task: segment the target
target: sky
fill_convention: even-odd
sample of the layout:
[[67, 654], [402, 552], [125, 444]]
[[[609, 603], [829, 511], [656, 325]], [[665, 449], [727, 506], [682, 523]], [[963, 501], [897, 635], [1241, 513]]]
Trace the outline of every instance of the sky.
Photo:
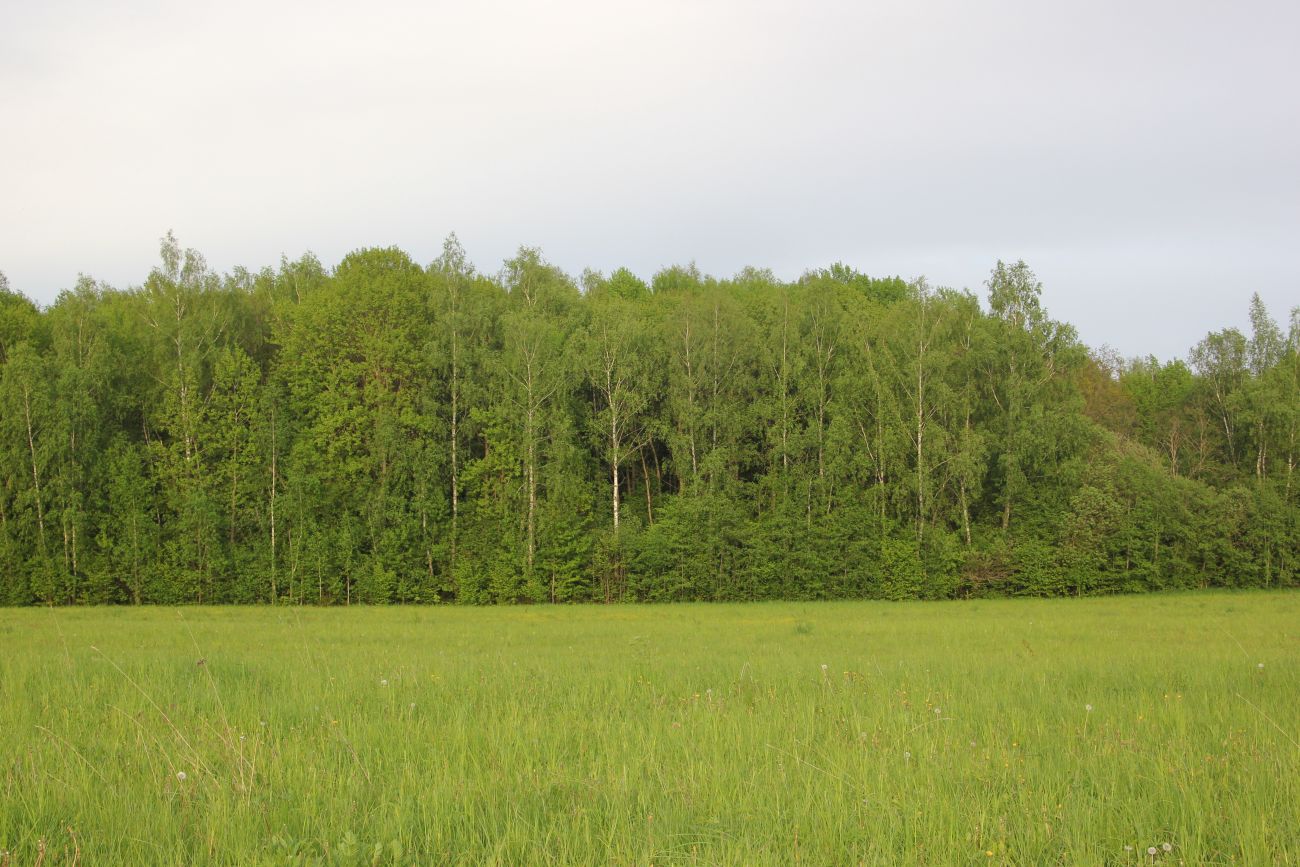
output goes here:
[[1300, 301], [1300, 3], [1137, 0], [1068, 2], [690, 0], [412, 3], [266, 0], [201, 3], [48, 0], [0, 7], [0, 267], [14, 288], [47, 305], [83, 273], [122, 289], [144, 281], [168, 229], [217, 269], [258, 268], [312, 251], [328, 266], [356, 247], [397, 245], [427, 263], [454, 230], [480, 270], [492, 272], [523, 243], [571, 273], [625, 266], [647, 278], [663, 266], [694, 261], [704, 272], [728, 277], [747, 265], [770, 268], [782, 279], [841, 260], [871, 275], [895, 274], [979, 292], [996, 260], [1024, 259], [1044, 283], [1043, 304], [1094, 346], [1107, 344], [1125, 355], [1181, 356], [1211, 329], [1246, 326], [1250, 294], [1258, 292], [1281, 323]]

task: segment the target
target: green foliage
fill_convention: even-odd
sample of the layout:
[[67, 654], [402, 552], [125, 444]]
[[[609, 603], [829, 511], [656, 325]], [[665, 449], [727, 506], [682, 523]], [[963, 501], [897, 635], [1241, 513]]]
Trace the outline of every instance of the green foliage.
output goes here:
[[988, 311], [972, 293], [865, 275], [840, 263], [787, 282], [754, 267], [722, 281], [689, 266], [665, 268], [647, 281], [624, 269], [572, 278], [525, 246], [493, 276], [477, 272], [454, 235], [427, 268], [395, 248], [356, 250], [330, 272], [311, 256], [262, 271], [218, 275], [170, 234], [160, 244], [160, 262], [139, 288], [118, 292], [84, 277], [45, 311], [0, 282], [0, 596], [5, 604], [232, 602], [497, 603], [1082, 595], [1210, 586], [1289, 587], [1300, 581], [1300, 313], [1284, 327], [1254, 298], [1249, 336], [1231, 328], [1208, 335], [1183, 361], [1131, 360], [1085, 350], [1070, 327], [1047, 316], [1040, 283], [1025, 263], [997, 263], [988, 280]]

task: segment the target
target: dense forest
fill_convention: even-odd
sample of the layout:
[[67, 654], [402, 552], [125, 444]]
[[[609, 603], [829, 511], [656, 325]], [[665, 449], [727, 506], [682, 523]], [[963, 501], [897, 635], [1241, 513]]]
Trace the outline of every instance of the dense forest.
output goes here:
[[1249, 336], [1232, 327], [1209, 334], [1183, 360], [1123, 359], [1089, 349], [1041, 306], [1041, 285], [1024, 263], [997, 263], [986, 282], [987, 297], [830, 266], [787, 283], [754, 268], [722, 281], [685, 266], [663, 269], [648, 284], [627, 270], [570, 277], [526, 247], [492, 276], [475, 271], [453, 235], [427, 268], [397, 249], [361, 249], [330, 271], [311, 255], [259, 272], [216, 273], [169, 234], [143, 286], [117, 291], [86, 277], [43, 310], [0, 279], [0, 603], [13, 604], [232, 602], [352, 603], [881, 598], [1087, 594], [1193, 587], [1300, 585], [1300, 308], [1280, 327], [1255, 297]]

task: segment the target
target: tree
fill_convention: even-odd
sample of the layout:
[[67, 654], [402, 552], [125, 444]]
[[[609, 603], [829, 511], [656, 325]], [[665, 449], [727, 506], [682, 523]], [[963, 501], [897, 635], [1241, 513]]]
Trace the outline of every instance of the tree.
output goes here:
[[[5, 424], [4, 440], [8, 444], [6, 482], [8, 507], [3, 510], [7, 524], [11, 517], [19, 526], [13, 534], [18, 540], [11, 547], [17, 555], [25, 582], [35, 596], [48, 603], [56, 600], [47, 521], [49, 491], [48, 476], [52, 449], [49, 433], [52, 424], [53, 400], [48, 376], [39, 354], [30, 344], [23, 342], [10, 347], [0, 383], [0, 400], [3, 404]], [[15, 587], [9, 595], [17, 601], [26, 601], [27, 592]]]
[[1223, 450], [1229, 462], [1235, 470], [1239, 460], [1239, 431], [1238, 427], [1239, 395], [1247, 374], [1247, 340], [1238, 330], [1230, 328], [1210, 334], [1193, 348], [1190, 358], [1208, 393], [1212, 413], [1217, 415], [1223, 435]]
[[502, 396], [515, 422], [510, 434], [521, 456], [524, 484], [524, 532], [523, 585], [518, 592], [535, 595], [540, 591], [535, 570], [538, 546], [538, 520], [541, 506], [543, 469], [548, 442], [552, 447], [563, 442], [555, 436], [559, 423], [562, 403], [570, 388], [570, 332], [566, 315], [578, 299], [576, 287], [556, 268], [545, 262], [537, 249], [521, 248], [515, 258], [506, 262], [502, 278], [511, 302], [502, 319], [503, 351], [497, 363]]
[[30, 299], [12, 289], [6, 276], [0, 271], [0, 363], [4, 363], [15, 345], [21, 342], [31, 343], [39, 347], [43, 345], [42, 334], [42, 321], [39, 309]]
[[1068, 429], [1071, 413], [1058, 413], [1050, 392], [1082, 357], [1071, 329], [1048, 318], [1040, 303], [1042, 285], [1022, 260], [1010, 266], [999, 260], [986, 283], [992, 315], [1001, 326], [992, 337], [996, 342], [989, 353], [988, 390], [1000, 417], [994, 432], [1000, 447], [996, 459], [1001, 478], [1002, 530], [1010, 529], [1014, 505], [1030, 492], [1030, 472], [1055, 457], [1053, 453], [1067, 430], [1052, 430], [1055, 422], [1065, 422]]
[[477, 272], [453, 234], [426, 268], [396, 248], [358, 249], [329, 271], [311, 254], [268, 268], [217, 274], [169, 233], [143, 286], [117, 291], [84, 276], [45, 310], [0, 283], [0, 603], [491, 602], [888, 597], [1129, 592], [1191, 586], [1294, 586], [1300, 582], [1300, 309], [1284, 328], [1253, 298], [1249, 335], [1230, 329], [1210, 333], [1183, 362], [1084, 350], [1070, 327], [1047, 317], [1039, 281], [1023, 262], [997, 264], [989, 278], [987, 311], [974, 295], [892, 277], [874, 279], [841, 262], [788, 281], [757, 267], [717, 280], [690, 266], [661, 269], [648, 284], [628, 270], [583, 273], [580, 286], [533, 248], [522, 247], [494, 276]]

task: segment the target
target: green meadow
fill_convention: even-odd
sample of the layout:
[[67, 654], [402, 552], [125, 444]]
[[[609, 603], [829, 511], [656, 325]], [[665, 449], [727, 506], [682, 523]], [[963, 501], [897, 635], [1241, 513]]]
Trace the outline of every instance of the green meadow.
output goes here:
[[572, 607], [210, 608], [2, 609], [0, 619], [0, 865], [281, 864], [1119, 865], [1300, 864], [1300, 594], [1256, 592], [1041, 600]]

